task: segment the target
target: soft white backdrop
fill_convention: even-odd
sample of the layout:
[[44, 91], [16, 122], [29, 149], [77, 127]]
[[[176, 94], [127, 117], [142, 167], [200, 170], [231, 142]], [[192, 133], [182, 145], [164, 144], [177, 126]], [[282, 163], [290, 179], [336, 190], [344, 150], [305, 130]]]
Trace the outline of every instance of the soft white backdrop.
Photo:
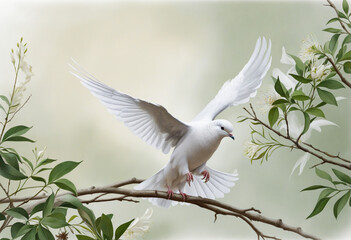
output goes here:
[[[38, 142], [22, 147], [23, 152], [30, 154], [31, 147], [47, 148], [48, 156], [62, 160], [84, 161], [79, 168], [69, 175], [79, 188], [94, 185], [104, 185], [134, 177], [147, 178], [164, 166], [169, 157], [154, 149], [135, 136], [109, 113], [69, 72], [68, 64], [72, 57], [100, 80], [122, 92], [165, 106], [173, 115], [184, 121], [190, 121], [216, 93], [225, 80], [233, 78], [248, 60], [258, 36], [265, 36], [272, 39], [272, 67], [285, 68], [279, 63], [282, 45], [291, 53], [297, 54], [301, 41], [312, 33], [321, 41], [327, 40], [330, 35], [320, 31], [335, 12], [323, 6], [324, 1], [304, 2], [197, 2], [137, 2], [91, 1], [87, 3], [70, 1], [5, 1], [0, 3], [0, 86], [1, 94], [9, 92], [12, 79], [9, 51], [22, 36], [28, 44], [28, 61], [33, 67], [34, 76], [27, 91], [34, 96], [14, 122], [34, 126], [28, 135]], [[237, 168], [241, 179], [223, 201], [242, 208], [254, 207], [260, 209], [267, 217], [280, 218], [292, 225], [300, 226], [305, 230], [327, 239], [346, 239], [351, 233], [346, 232], [350, 222], [350, 209], [345, 209], [337, 221], [333, 217], [330, 205], [321, 215], [305, 220], [315, 204], [317, 194], [298, 192], [303, 188], [319, 181], [315, 174], [308, 169], [300, 176], [290, 176], [291, 169], [301, 153], [284, 151], [276, 152], [269, 162], [251, 164], [242, 154], [244, 143], [250, 139], [248, 123], [236, 124], [238, 116], [245, 113], [240, 106], [225, 111], [219, 116], [230, 120], [234, 125], [235, 142], [225, 139], [209, 163], [213, 168], [230, 172]], [[154, 208], [151, 230], [144, 239], [254, 239], [255, 234], [248, 225], [235, 218], [220, 216], [215, 224], [213, 214], [192, 206], [177, 206], [170, 209]], [[326, 116], [341, 127], [325, 127], [322, 134], [312, 134], [311, 142], [332, 152], [342, 152], [350, 154], [350, 112], [344, 109], [350, 109], [349, 101], [342, 101], [339, 108], [329, 107]], [[150, 204], [144, 200], [140, 204], [122, 203], [109, 203], [91, 206], [97, 214], [114, 212], [116, 225], [142, 214]], [[257, 224], [265, 233], [295, 240], [295, 235]], [[259, 95], [272, 83], [267, 75]], [[350, 100], [350, 90], [339, 91]]]

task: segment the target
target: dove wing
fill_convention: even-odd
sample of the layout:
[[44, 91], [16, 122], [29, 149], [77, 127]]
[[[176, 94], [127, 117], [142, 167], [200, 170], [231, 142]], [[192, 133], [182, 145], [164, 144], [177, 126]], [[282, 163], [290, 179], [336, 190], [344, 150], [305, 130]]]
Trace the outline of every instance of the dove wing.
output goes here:
[[90, 90], [92, 94], [98, 98], [104, 106], [130, 129], [134, 133], [150, 145], [162, 150], [164, 154], [168, 153], [171, 148], [176, 145], [181, 138], [187, 133], [189, 126], [175, 118], [162, 106], [153, 104], [142, 100], [134, 98], [128, 95], [115, 90], [104, 84], [98, 81], [91, 75], [85, 71], [76, 63], [77, 66], [71, 66], [74, 72], [70, 72], [79, 79], [84, 86]]
[[234, 79], [226, 81], [213, 100], [211, 100], [205, 108], [197, 115], [193, 121], [212, 120], [220, 113], [228, 107], [248, 102], [250, 98], [255, 96], [258, 88], [259, 88], [271, 64], [271, 40], [267, 42], [265, 38], [258, 38], [254, 51], [246, 65]]

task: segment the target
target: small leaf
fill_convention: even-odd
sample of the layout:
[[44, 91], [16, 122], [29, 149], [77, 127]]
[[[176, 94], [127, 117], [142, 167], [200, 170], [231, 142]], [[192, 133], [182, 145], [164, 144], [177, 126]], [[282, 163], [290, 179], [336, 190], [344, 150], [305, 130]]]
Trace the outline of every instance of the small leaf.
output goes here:
[[305, 101], [310, 99], [310, 97], [305, 95], [302, 90], [295, 90], [292, 95], [292, 97], [294, 100], [301, 101]]
[[28, 127], [23, 125], [18, 125], [20, 126], [16, 126], [11, 128], [7, 131], [6, 132], [3, 137], [3, 140], [1, 141], [4, 141], [11, 136], [19, 136], [24, 134], [29, 131], [32, 127]]
[[343, 46], [346, 44], [351, 43], [351, 35], [347, 35], [344, 39], [342, 45]]
[[351, 177], [340, 171], [336, 169], [332, 169], [332, 170], [338, 179], [339, 179], [343, 182], [350, 184], [351, 184]]
[[19, 163], [18, 165], [19, 160], [16, 154], [15, 153], [7, 152], [0, 152], [0, 154], [5, 161], [11, 166], [18, 170], [19, 170]]
[[44, 209], [45, 203], [41, 203], [37, 205], [32, 209], [32, 210], [30, 214], [30, 216], [32, 216], [36, 213], [42, 211]]
[[327, 25], [333, 22], [339, 21], [338, 20], [338, 18], [333, 18], [329, 20], [326, 24]]
[[337, 102], [333, 94], [325, 90], [323, 90], [319, 88], [317, 88], [317, 90], [318, 94], [322, 101], [327, 103], [330, 104], [337, 106]]
[[295, 107], [291, 107], [288, 112], [290, 112], [294, 111], [299, 110], [299, 109]]
[[339, 61], [350, 60], [351, 60], [351, 51], [348, 52], [342, 56], [339, 60]]
[[282, 104], [288, 103], [290, 102], [284, 99], [279, 99], [275, 101], [271, 104], [274, 105]]
[[63, 162], [55, 166], [50, 173], [49, 178], [49, 183], [51, 183], [56, 180], [60, 178], [70, 172], [80, 164], [82, 162], [65, 161], [67, 162]]
[[323, 179], [327, 180], [331, 182], [332, 182], [332, 179], [330, 175], [326, 172], [317, 168], [315, 168], [315, 171], [316, 175]]
[[307, 79], [301, 76], [293, 74], [288, 74], [290, 75], [298, 81], [305, 84], [308, 83], [309, 83], [313, 80], [310, 79]]
[[330, 199], [331, 198], [323, 198], [319, 200], [316, 205], [314, 209], [311, 213], [306, 219], [310, 218], [320, 213], [325, 207]]
[[15, 168], [9, 165], [5, 164], [0, 154], [0, 175], [8, 179], [13, 180], [20, 180], [25, 179], [28, 177], [26, 176]]
[[1, 99], [8, 105], [10, 105], [10, 103], [7, 97], [3, 95], [0, 95], [0, 99]]
[[77, 190], [75, 186], [72, 182], [67, 179], [61, 178], [63, 179], [56, 180], [54, 183], [55, 185], [64, 190], [65, 190], [72, 192], [76, 197], [77, 195]]
[[304, 128], [301, 134], [303, 134], [307, 132], [310, 126], [311, 121], [309, 115], [305, 112], [303, 112], [304, 118]]
[[338, 81], [334, 80], [330, 79], [331, 80], [325, 80], [321, 82], [321, 83], [316, 86], [318, 87], [324, 87], [330, 89], [335, 89], [346, 88]]
[[[24, 226], [26, 225], [20, 222], [17, 222], [15, 223], [11, 226], [11, 237], [14, 239], [20, 236], [18, 234], [20, 230], [23, 226]], [[24, 232], [23, 234], [25, 234]]]
[[348, 0], [343, 0], [342, 7], [345, 13], [348, 14], [349, 9], [349, 5], [347, 1]]
[[39, 240], [55, 240], [54, 236], [53, 235], [48, 229], [44, 228], [40, 225], [38, 227], [38, 234]]
[[275, 83], [274, 87], [277, 93], [281, 96], [287, 99], [288, 98], [285, 87], [282, 85], [279, 79], [279, 77]]
[[44, 182], [42, 183], [46, 184], [46, 180], [44, 178], [37, 176], [31, 176], [31, 178], [35, 181]]
[[28, 165], [31, 169], [32, 170], [34, 170], [34, 167], [30, 160], [29, 160], [25, 157], [22, 156], [22, 158]]
[[327, 186], [319, 185], [315, 185], [308, 187], [300, 191], [302, 192], [303, 191], [307, 191], [319, 189], [324, 188], [329, 188]]
[[333, 33], [339, 33], [343, 32], [339, 29], [333, 28], [325, 28], [327, 29], [323, 29], [323, 31]]
[[348, 193], [346, 193], [340, 198], [336, 201], [333, 209], [334, 215], [337, 220], [337, 218], [338, 216], [342, 210], [345, 206], [350, 197], [351, 191], [350, 189], [349, 191], [346, 192]]
[[52, 211], [54, 203], [55, 197], [54, 193], [52, 193], [47, 199], [45, 203], [45, 205], [43, 209], [43, 217], [45, 217], [49, 215]]
[[338, 17], [342, 18], [347, 19], [346, 15], [340, 11], [337, 11], [337, 13]]
[[5, 215], [1, 213], [0, 214], [0, 221], [2, 221], [6, 219]]
[[116, 229], [115, 234], [115, 240], [121, 239], [120, 238], [128, 228], [130, 225], [134, 220], [134, 219], [131, 220], [122, 224]]
[[22, 240], [34, 240], [35, 238], [36, 233], [36, 229], [32, 224], [31, 228], [32, 226], [31, 230], [26, 233], [21, 239]]
[[305, 69], [305, 65], [304, 64], [301, 60], [301, 59], [296, 56], [292, 55], [293, 54], [289, 54], [294, 60], [296, 64], [295, 67], [296, 70], [299, 75], [302, 75]]
[[351, 73], [351, 62], [346, 62], [345, 64], [344, 62], [343, 68], [346, 74], [347, 73]]
[[92, 238], [88, 236], [82, 235], [76, 235], [77, 239], [80, 240], [95, 240], [95, 238]]
[[45, 217], [41, 220], [41, 223], [55, 229], [61, 228], [70, 225], [65, 221], [65, 217], [63, 214], [59, 213], [53, 213]]
[[277, 107], [274, 107], [270, 109], [268, 116], [269, 122], [271, 127], [275, 124], [278, 119], [279, 115], [279, 111]]
[[319, 196], [318, 201], [323, 198], [326, 198], [327, 197], [332, 193], [336, 191], [336, 189], [328, 188], [323, 190], [322, 190]]
[[338, 39], [340, 35], [341, 34], [334, 34], [331, 39], [329, 43], [329, 48], [332, 53], [334, 53], [337, 47]]
[[312, 107], [314, 108], [310, 108], [305, 111], [310, 114], [318, 117], [322, 117], [325, 118], [325, 116], [323, 112], [323, 111], [318, 108]]
[[11, 141], [16, 142], [29, 142], [34, 143], [35, 141], [25, 137], [21, 136], [13, 136], [8, 138], [4, 140], [3, 141], [3, 142], [7, 142]]
[[110, 218], [103, 214], [102, 214], [100, 223], [100, 227], [104, 236], [105, 236], [109, 239], [112, 239], [113, 235], [113, 226], [111, 221]]
[[49, 164], [58, 160], [54, 159], [47, 158], [42, 160], [38, 163], [37, 167], [41, 167], [40, 166]]
[[27, 220], [29, 218], [28, 214], [25, 209], [24, 209], [20, 207], [14, 207], [16, 208], [12, 208], [6, 211], [7, 214], [15, 218], [21, 219], [23, 220]]

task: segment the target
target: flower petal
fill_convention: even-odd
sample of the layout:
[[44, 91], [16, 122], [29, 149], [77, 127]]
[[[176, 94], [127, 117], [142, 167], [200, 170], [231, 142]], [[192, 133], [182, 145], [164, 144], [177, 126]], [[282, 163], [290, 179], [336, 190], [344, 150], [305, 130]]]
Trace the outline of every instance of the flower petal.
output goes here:
[[295, 65], [295, 62], [292, 57], [287, 54], [285, 48], [286, 47], [282, 47], [282, 55], [280, 61], [281, 63], [291, 65]]
[[300, 174], [302, 173], [305, 166], [311, 155], [309, 153], [305, 153], [302, 157], [301, 156], [295, 164], [292, 170], [291, 175], [292, 175], [294, 171], [295, 171], [297, 167], [299, 167], [299, 171], [298, 175], [302, 175]]

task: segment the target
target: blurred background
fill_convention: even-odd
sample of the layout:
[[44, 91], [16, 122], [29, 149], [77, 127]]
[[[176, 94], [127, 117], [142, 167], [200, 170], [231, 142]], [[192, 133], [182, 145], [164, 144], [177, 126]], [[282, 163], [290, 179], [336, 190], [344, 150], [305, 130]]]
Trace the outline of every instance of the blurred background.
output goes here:
[[[30, 155], [35, 145], [40, 149], [47, 147], [48, 156], [63, 161], [84, 161], [81, 165], [68, 176], [78, 188], [105, 185], [135, 177], [147, 179], [167, 163], [170, 155], [165, 155], [146, 144], [132, 133], [112, 115], [70, 74], [68, 64], [73, 58], [98, 79], [106, 84], [132, 96], [161, 104], [174, 116], [184, 121], [190, 121], [214, 96], [225, 81], [234, 77], [249, 59], [258, 36], [264, 36], [272, 40], [272, 67], [256, 98], [250, 101], [255, 104], [272, 83], [270, 76], [272, 68], [278, 67], [284, 71], [289, 67], [280, 64], [281, 50], [284, 45], [288, 52], [297, 55], [302, 40], [312, 33], [321, 44], [332, 36], [321, 31], [328, 20], [334, 16], [334, 10], [324, 6], [325, 1], [291, 1], [159, 2], [117, 2], [116, 1], [4, 1], [0, 3], [0, 88], [1, 94], [9, 94], [14, 76], [10, 59], [10, 49], [15, 47], [22, 35], [28, 44], [27, 62], [33, 66], [34, 76], [26, 92], [33, 95], [30, 102], [20, 113], [14, 123], [34, 126], [27, 136], [38, 141], [34, 144], [26, 144], [21, 149], [23, 155]], [[248, 123], [237, 123], [237, 117], [244, 114], [241, 106], [225, 110], [219, 117], [230, 120], [234, 125], [235, 142], [225, 138], [208, 164], [215, 169], [228, 172], [238, 169], [240, 178], [235, 187], [221, 201], [243, 208], [256, 207], [267, 217], [280, 218], [290, 225], [297, 226], [324, 239], [350, 239], [350, 209], [345, 209], [336, 221], [333, 215], [331, 206], [314, 218], [306, 220], [318, 197], [317, 193], [299, 193], [302, 188], [321, 182], [309, 168], [313, 161], [309, 161], [302, 176], [290, 175], [293, 166], [302, 152], [282, 150], [276, 152], [267, 163], [251, 162], [243, 156], [244, 143], [250, 140], [250, 131]], [[194, 206], [177, 206], [169, 209], [154, 208], [151, 229], [143, 239], [253, 239], [257, 236], [248, 225], [240, 220], [232, 217], [219, 216], [215, 224], [213, 214]], [[341, 152], [350, 157], [350, 101], [339, 102], [339, 108], [329, 107], [326, 112], [327, 118], [340, 126], [323, 127], [323, 134], [313, 132], [310, 142], [333, 153]], [[114, 213], [115, 226], [142, 214], [151, 204], [143, 199], [139, 204], [118, 202], [90, 205], [97, 215], [104, 213]], [[285, 239], [297, 239], [297, 235], [256, 223], [257, 227], [265, 233]], [[340, 95], [351, 98], [350, 90], [339, 90]]]

